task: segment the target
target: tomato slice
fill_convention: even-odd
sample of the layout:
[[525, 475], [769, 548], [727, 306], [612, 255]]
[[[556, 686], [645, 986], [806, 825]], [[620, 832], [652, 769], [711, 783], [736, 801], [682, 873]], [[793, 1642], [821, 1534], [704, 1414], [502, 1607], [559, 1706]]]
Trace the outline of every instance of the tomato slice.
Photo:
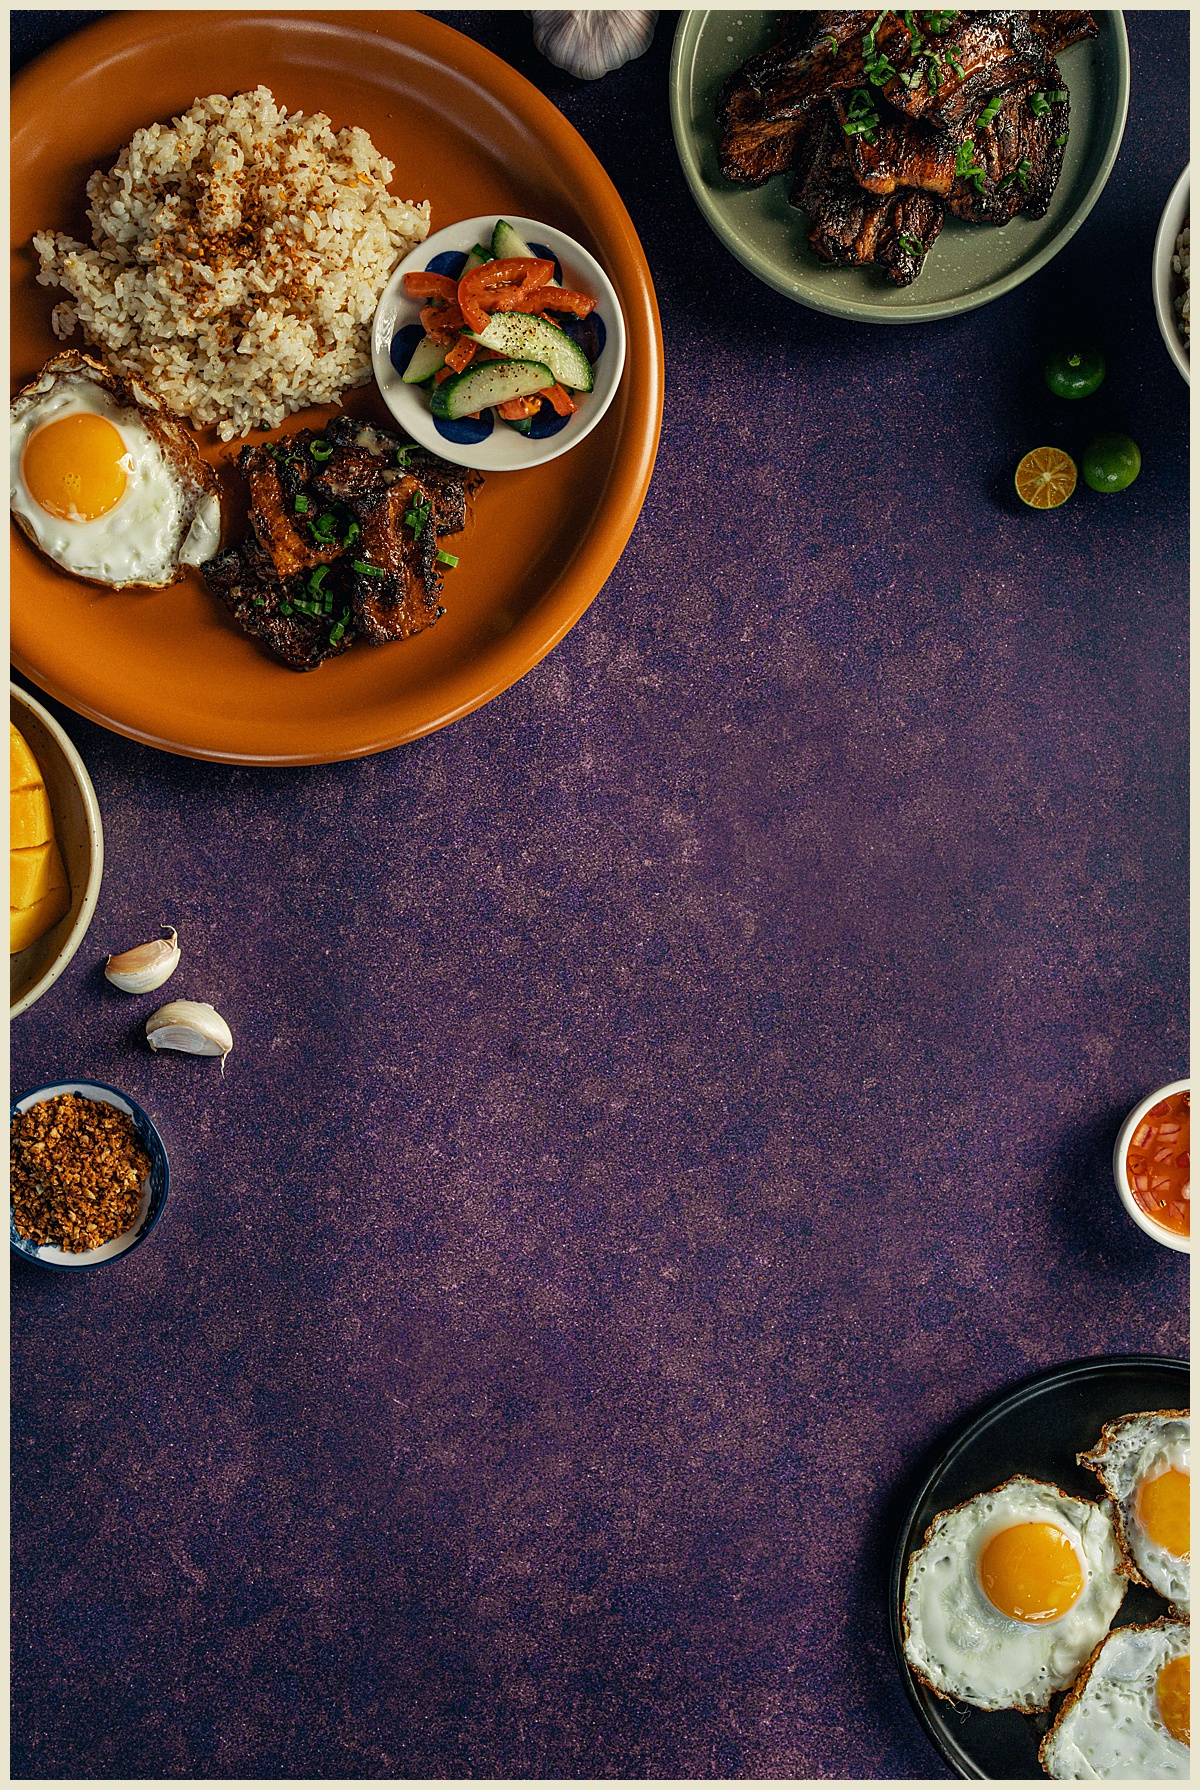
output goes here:
[[581, 293], [558, 287], [546, 286], [536, 291], [536, 302], [533, 308], [540, 312], [546, 310], [557, 310], [566, 311], [580, 318], [585, 317], [595, 308], [597, 300]]
[[497, 413], [503, 419], [509, 421], [519, 421], [534, 415], [539, 411], [542, 392], [528, 396], [512, 399], [497, 405]]
[[435, 341], [442, 342], [452, 341], [462, 329], [464, 320], [457, 302], [445, 303], [434, 299], [420, 311], [420, 320], [426, 331]]
[[431, 298], [438, 297], [451, 302], [457, 299], [458, 283], [449, 277], [426, 271], [405, 273], [404, 283], [407, 294], [414, 298]]
[[576, 411], [577, 405], [570, 393], [556, 383], [543, 391], [538, 395], [546, 398], [559, 415], [568, 416]]
[[478, 332], [486, 329], [488, 312], [531, 309], [532, 296], [553, 277], [553, 261], [535, 258], [513, 257], [497, 259], [470, 270], [459, 281], [457, 291], [458, 302], [468, 327]]

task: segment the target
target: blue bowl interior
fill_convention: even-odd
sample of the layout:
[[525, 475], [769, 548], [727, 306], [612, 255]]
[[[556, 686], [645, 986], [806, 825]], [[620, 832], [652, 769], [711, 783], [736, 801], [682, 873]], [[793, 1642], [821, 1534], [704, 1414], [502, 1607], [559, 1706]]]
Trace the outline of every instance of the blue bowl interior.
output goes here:
[[38, 1247], [18, 1234], [10, 1210], [10, 1245], [16, 1254], [37, 1266], [71, 1272], [85, 1271], [123, 1257], [147, 1237], [163, 1212], [169, 1189], [169, 1163], [163, 1142], [151, 1119], [131, 1097], [108, 1085], [78, 1079], [46, 1085], [16, 1097], [10, 1104], [10, 1122], [16, 1114], [60, 1094], [73, 1093], [104, 1102], [128, 1113], [133, 1119], [141, 1141], [150, 1159], [151, 1169], [145, 1182], [137, 1219], [127, 1232], [92, 1251], [70, 1253], [51, 1246]]

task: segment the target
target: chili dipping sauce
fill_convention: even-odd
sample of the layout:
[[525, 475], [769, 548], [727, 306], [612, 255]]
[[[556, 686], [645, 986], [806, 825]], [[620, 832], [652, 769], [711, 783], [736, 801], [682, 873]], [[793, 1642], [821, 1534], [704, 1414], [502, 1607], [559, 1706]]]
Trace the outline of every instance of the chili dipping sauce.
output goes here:
[[1177, 1235], [1190, 1236], [1190, 1108], [1189, 1091], [1183, 1090], [1160, 1101], [1142, 1118], [1127, 1148], [1125, 1165], [1129, 1188], [1138, 1207], [1159, 1226]]

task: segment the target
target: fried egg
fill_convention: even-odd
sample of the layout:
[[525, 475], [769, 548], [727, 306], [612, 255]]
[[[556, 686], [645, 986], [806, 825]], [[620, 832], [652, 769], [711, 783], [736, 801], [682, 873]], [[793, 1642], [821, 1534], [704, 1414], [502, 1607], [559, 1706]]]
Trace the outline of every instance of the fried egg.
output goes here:
[[160, 409], [155, 399], [132, 382], [120, 379], [88, 356], [70, 350], [49, 361], [37, 379], [18, 394], [10, 410], [10, 502], [15, 520], [38, 548], [63, 569], [82, 579], [119, 589], [129, 586], [164, 587], [213, 556], [220, 545], [221, 513], [218, 481], [183, 425]]
[[990, 1711], [1009, 1707], [1032, 1712], [1046, 1707], [1053, 1693], [1067, 1687], [1108, 1629], [1125, 1593], [1113, 1523], [1103, 1507], [1067, 1495], [1054, 1486], [1019, 1476], [936, 1517], [909, 1563], [903, 1605], [904, 1649], [911, 1668], [934, 1692]]
[[1132, 1414], [1105, 1425], [1096, 1447], [1078, 1457], [1080, 1464], [1097, 1474], [1116, 1507], [1118, 1538], [1127, 1577], [1151, 1587], [1182, 1611], [1190, 1611], [1190, 1414], [1182, 1410]]
[[1039, 1757], [1048, 1776], [1060, 1779], [1186, 1780], [1190, 1775], [1190, 1625], [1165, 1619], [1153, 1626], [1120, 1628], [1107, 1636], [1075, 1684], [1041, 1746]]

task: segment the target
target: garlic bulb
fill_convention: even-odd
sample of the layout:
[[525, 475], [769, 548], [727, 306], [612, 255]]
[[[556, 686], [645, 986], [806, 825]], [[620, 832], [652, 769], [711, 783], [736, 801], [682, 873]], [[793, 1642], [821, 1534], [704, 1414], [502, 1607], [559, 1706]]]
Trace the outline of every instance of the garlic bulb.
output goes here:
[[233, 1048], [233, 1038], [228, 1025], [210, 1004], [183, 1000], [169, 1003], [156, 1011], [146, 1022], [146, 1034], [151, 1050], [170, 1049], [203, 1056], [220, 1056], [224, 1068], [224, 1060]]
[[658, 13], [649, 11], [594, 10], [531, 11], [535, 47], [556, 66], [583, 80], [595, 80], [645, 53], [651, 45]]
[[163, 927], [162, 931], [169, 936], [108, 957], [105, 966], [105, 976], [113, 985], [125, 992], [139, 994], [151, 991], [162, 985], [172, 975], [180, 960], [177, 932], [171, 927]]

